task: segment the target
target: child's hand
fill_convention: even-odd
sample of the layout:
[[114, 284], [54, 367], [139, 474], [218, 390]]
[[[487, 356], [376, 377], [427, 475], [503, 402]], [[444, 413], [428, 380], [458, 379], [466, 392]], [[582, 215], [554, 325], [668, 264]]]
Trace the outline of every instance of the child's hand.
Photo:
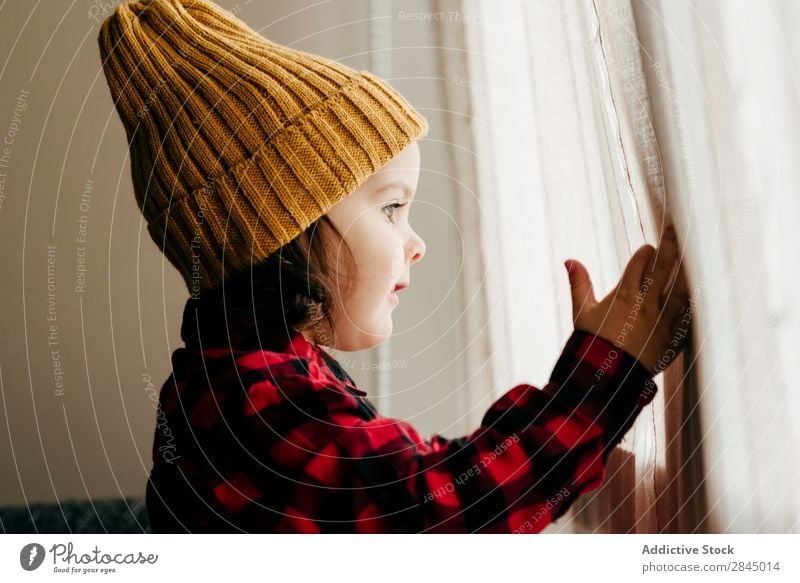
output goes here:
[[[678, 333], [679, 328], [688, 329], [692, 318], [681, 318], [688, 304], [689, 294], [680, 260], [674, 228], [670, 225], [664, 232], [658, 251], [650, 245], [641, 246], [634, 254], [627, 265], [620, 281], [600, 303], [596, 301], [588, 271], [579, 261], [569, 259], [565, 262], [570, 278], [574, 328], [585, 330], [610, 341], [636, 358], [654, 374], [665, 368], [682, 350], [688, 338], [688, 332]], [[678, 271], [674, 286], [667, 286], [676, 263]]]

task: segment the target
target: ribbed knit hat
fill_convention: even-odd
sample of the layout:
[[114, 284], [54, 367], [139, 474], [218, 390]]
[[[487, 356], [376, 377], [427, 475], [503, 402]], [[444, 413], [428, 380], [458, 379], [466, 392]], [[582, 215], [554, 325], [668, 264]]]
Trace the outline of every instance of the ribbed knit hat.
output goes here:
[[263, 259], [294, 238], [413, 141], [428, 134], [428, 121], [385, 81], [367, 71], [357, 71], [331, 59], [286, 47], [265, 39], [231, 13], [206, 0], [140, 0], [119, 5], [102, 24], [98, 37], [103, 69], [129, 142], [134, 193], [154, 241], [179, 271], [193, 294], [212, 288]]

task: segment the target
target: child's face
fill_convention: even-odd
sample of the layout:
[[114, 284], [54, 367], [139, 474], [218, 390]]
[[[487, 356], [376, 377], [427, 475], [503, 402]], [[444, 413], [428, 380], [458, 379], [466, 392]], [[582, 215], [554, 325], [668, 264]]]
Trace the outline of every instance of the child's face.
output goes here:
[[[337, 253], [338, 272], [348, 274], [353, 280], [340, 279], [337, 288], [337, 297], [331, 312], [338, 342], [333, 348], [345, 351], [353, 351], [371, 348], [385, 341], [392, 333], [392, 312], [397, 304], [397, 297], [392, 292], [397, 284], [410, 284], [410, 266], [425, 254], [425, 243], [412, 229], [409, 223], [410, 204], [418, 183], [420, 168], [420, 153], [418, 144], [413, 142], [387, 164], [369, 177], [366, 182], [329, 210], [328, 216], [340, 232], [352, 251], [357, 274], [347, 273], [341, 249]], [[394, 202], [405, 206], [392, 207]], [[408, 186], [408, 191], [403, 191], [403, 185]]]

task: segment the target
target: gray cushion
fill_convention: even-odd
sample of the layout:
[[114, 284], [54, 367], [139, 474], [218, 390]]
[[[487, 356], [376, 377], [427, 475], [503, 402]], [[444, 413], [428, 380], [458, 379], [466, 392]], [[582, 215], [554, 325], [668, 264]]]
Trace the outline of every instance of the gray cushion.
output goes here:
[[38, 503], [27, 506], [12, 506], [0, 507], [0, 531], [7, 534], [26, 533], [151, 533], [144, 497], [140, 498], [117, 498], [96, 500], [73, 500], [56, 503]]

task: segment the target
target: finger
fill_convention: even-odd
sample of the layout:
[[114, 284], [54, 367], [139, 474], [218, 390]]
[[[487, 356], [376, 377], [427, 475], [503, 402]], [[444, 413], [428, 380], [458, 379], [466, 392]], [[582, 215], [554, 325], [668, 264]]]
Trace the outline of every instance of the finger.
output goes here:
[[680, 334], [682, 337], [686, 335], [686, 330], [690, 328], [693, 318], [693, 311], [687, 311], [690, 307], [689, 289], [687, 283], [685, 272], [680, 266], [676, 274], [674, 283], [668, 288], [664, 295], [662, 303], [663, 308], [661, 321], [663, 321], [664, 328], [668, 328], [669, 334]]
[[662, 234], [661, 241], [644, 274], [645, 282], [656, 297], [660, 298], [673, 271], [678, 253], [677, 240], [674, 229], [671, 224]]
[[692, 327], [692, 315], [686, 311], [689, 307], [687, 303], [682, 306], [675, 309], [675, 314], [670, 324], [668, 333], [669, 335], [669, 346], [674, 349], [676, 353], [680, 353], [690, 340]]
[[564, 262], [569, 279], [571, 295], [573, 322], [576, 322], [582, 310], [596, 303], [593, 287], [590, 277], [586, 268], [579, 261], [570, 259]]
[[681, 304], [688, 302], [690, 294], [686, 274], [681, 261], [677, 261], [674, 278], [671, 284], [667, 284], [662, 295], [662, 305], [674, 298]]
[[626, 266], [620, 282], [620, 289], [624, 290], [633, 296], [641, 291], [643, 277], [648, 264], [655, 250], [652, 246], [648, 244], [639, 248], [633, 255]]
[[688, 298], [691, 295], [686, 274], [686, 270], [684, 269], [682, 259], [679, 264], [674, 285], [674, 291], [680, 295], [684, 296]]
[[659, 316], [656, 324], [672, 334], [680, 325], [688, 306], [688, 302], [684, 301], [678, 296], [674, 294], [666, 300], [663, 311]]

